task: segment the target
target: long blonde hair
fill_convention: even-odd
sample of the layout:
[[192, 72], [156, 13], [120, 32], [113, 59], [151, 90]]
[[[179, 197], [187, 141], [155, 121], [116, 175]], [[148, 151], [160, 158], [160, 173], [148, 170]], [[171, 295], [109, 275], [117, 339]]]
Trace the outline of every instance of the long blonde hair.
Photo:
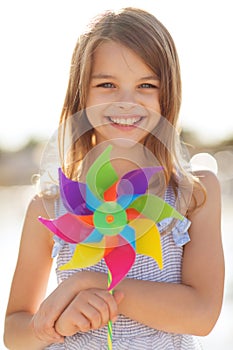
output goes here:
[[[179, 60], [174, 42], [168, 31], [160, 21], [153, 15], [143, 10], [129, 7], [116, 12], [112, 11], [108, 11], [94, 18], [89, 25], [87, 29], [79, 38], [75, 47], [72, 58], [69, 81], [66, 95], [60, 119], [60, 125], [65, 125], [66, 120], [80, 111], [84, 111], [86, 106], [87, 95], [91, 74], [93, 55], [97, 47], [102, 43], [109, 40], [120, 43], [130, 49], [140, 57], [145, 63], [158, 77], [160, 81], [160, 95], [159, 99], [161, 114], [169, 123], [162, 123], [156, 127], [156, 129], [146, 137], [144, 145], [154, 154], [164, 169], [166, 184], [172, 184], [176, 194], [179, 180], [177, 174], [185, 173], [185, 179], [188, 175], [188, 183], [194, 185], [198, 183], [196, 179], [188, 174], [179, 163], [179, 156], [177, 153], [177, 138], [172, 130], [177, 130], [177, 122], [179, 114], [181, 102], [181, 81]], [[84, 114], [80, 112], [79, 119], [79, 124], [83, 130], [88, 130], [71, 144], [69, 165], [66, 169], [67, 175], [71, 177], [77, 169], [77, 165], [90, 150], [93, 146], [93, 139], [94, 131]], [[61, 154], [63, 154], [64, 138], [64, 128], [60, 136]], [[164, 135], [165, 139], [161, 141], [161, 137], [156, 137], [159, 129], [159, 135]], [[167, 126], [169, 125], [173, 126], [173, 128]]]

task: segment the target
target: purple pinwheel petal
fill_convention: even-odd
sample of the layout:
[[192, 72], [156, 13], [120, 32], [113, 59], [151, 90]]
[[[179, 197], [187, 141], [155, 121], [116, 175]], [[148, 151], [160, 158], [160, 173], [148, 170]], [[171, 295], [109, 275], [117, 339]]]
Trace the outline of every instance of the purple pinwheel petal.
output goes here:
[[135, 250], [131, 244], [127, 242], [124, 238], [120, 236], [119, 238], [120, 238], [119, 246], [115, 247], [109, 254], [104, 257], [107, 266], [111, 274], [112, 279], [111, 282], [110, 287], [109, 285], [108, 290], [112, 290], [127, 274], [128, 272], [131, 268], [134, 263], [136, 254]]
[[131, 195], [136, 194], [145, 194], [148, 188], [148, 184], [152, 176], [163, 169], [162, 167], [147, 167], [145, 168], [137, 169], [129, 172], [124, 175], [120, 180], [118, 185], [117, 188], [118, 197], [122, 195], [126, 195], [127, 194]]
[[79, 243], [84, 241], [90, 235], [94, 228], [94, 227], [86, 223], [78, 218], [78, 216], [68, 213], [62, 216], [61, 216], [56, 219], [46, 219], [42, 217], [38, 218], [41, 223], [42, 223], [51, 231], [57, 236], [65, 241], [69, 243]]
[[77, 181], [73, 181], [66, 177], [65, 175], [59, 167], [59, 177], [60, 189], [61, 197], [65, 207], [68, 211], [73, 213], [77, 215], [89, 215], [93, 214], [86, 206], [86, 200], [85, 202], [86, 194], [86, 184]]

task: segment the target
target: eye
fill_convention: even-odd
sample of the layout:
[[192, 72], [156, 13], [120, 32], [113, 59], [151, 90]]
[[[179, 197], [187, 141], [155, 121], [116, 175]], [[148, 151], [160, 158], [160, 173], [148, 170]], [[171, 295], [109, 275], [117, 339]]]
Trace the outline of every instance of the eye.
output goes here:
[[103, 82], [105, 83], [98, 84], [97, 87], [108, 88], [114, 88], [115, 87], [113, 83], [107, 82]]
[[143, 83], [139, 85], [139, 88], [148, 89], [158, 89], [158, 86], [150, 83]]

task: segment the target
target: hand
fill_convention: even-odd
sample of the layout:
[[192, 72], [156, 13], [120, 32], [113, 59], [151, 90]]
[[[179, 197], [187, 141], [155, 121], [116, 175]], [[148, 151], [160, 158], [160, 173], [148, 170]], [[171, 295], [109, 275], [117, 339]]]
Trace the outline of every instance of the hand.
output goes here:
[[116, 292], [113, 296], [106, 290], [92, 288], [94, 289], [89, 289], [80, 291], [70, 304], [66, 308], [58, 319], [55, 324], [55, 329], [58, 334], [65, 336], [71, 336], [79, 331], [86, 332], [92, 329], [97, 329], [102, 327], [107, 324], [109, 320], [115, 321], [117, 317], [118, 313], [118, 305], [123, 298], [123, 294], [120, 292]]
[[[61, 283], [43, 302], [37, 312], [33, 317], [31, 322], [31, 326], [36, 337], [41, 340], [46, 342], [47, 344], [64, 341], [63, 334], [59, 334], [55, 328], [55, 323], [80, 292], [83, 290], [87, 290], [93, 288], [104, 288], [107, 284], [107, 274], [87, 271], [82, 271], [74, 274]], [[114, 294], [114, 298], [118, 304], [123, 297], [122, 293], [118, 292]], [[61, 327], [62, 318], [56, 326], [56, 328]], [[72, 331], [65, 334], [67, 335], [72, 333]], [[77, 333], [77, 326], [76, 331]]]
[[[78, 283], [78, 278], [80, 274], [75, 274], [67, 279], [63, 282], [43, 301], [38, 310], [32, 319], [30, 325], [36, 337], [40, 340], [46, 343], [46, 345], [53, 343], [60, 342], [64, 342], [64, 337], [59, 334], [55, 329], [55, 323], [65, 308], [69, 305], [80, 290], [81, 286], [81, 283]], [[77, 283], [79, 286], [77, 288]]]
[[33, 317], [30, 323], [30, 327], [32, 328], [33, 332], [37, 339], [44, 343], [45, 347], [51, 344], [56, 343], [63, 343], [65, 338], [61, 335], [55, 330], [54, 323], [51, 318], [46, 318], [46, 316], [44, 316], [40, 309]]

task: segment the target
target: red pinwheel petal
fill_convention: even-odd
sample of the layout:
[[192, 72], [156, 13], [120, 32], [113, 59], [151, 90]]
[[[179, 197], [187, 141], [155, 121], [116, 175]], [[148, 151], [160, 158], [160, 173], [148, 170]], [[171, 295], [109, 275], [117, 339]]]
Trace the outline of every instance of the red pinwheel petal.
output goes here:
[[117, 193], [116, 189], [118, 182], [115, 182], [113, 185], [104, 192], [104, 200], [107, 201], [115, 201], [117, 198]]
[[71, 243], [79, 243], [85, 240], [90, 234], [93, 230], [93, 226], [90, 225], [81, 220], [78, 216], [68, 213], [62, 216], [61, 216], [56, 219], [47, 219], [40, 217], [38, 218], [40, 222], [41, 222], [50, 230], [56, 235], [65, 241]]
[[110, 287], [109, 285], [108, 290], [112, 290], [127, 274], [130, 269], [134, 263], [136, 254], [134, 249], [131, 244], [128, 243], [123, 237], [119, 236], [119, 246], [115, 247], [108, 255], [104, 257], [106, 264], [107, 265], [112, 277]]
[[137, 218], [142, 217], [142, 216], [136, 209], [132, 208], [128, 208], [124, 211], [126, 211], [127, 217], [128, 222], [129, 222], [136, 219]]

